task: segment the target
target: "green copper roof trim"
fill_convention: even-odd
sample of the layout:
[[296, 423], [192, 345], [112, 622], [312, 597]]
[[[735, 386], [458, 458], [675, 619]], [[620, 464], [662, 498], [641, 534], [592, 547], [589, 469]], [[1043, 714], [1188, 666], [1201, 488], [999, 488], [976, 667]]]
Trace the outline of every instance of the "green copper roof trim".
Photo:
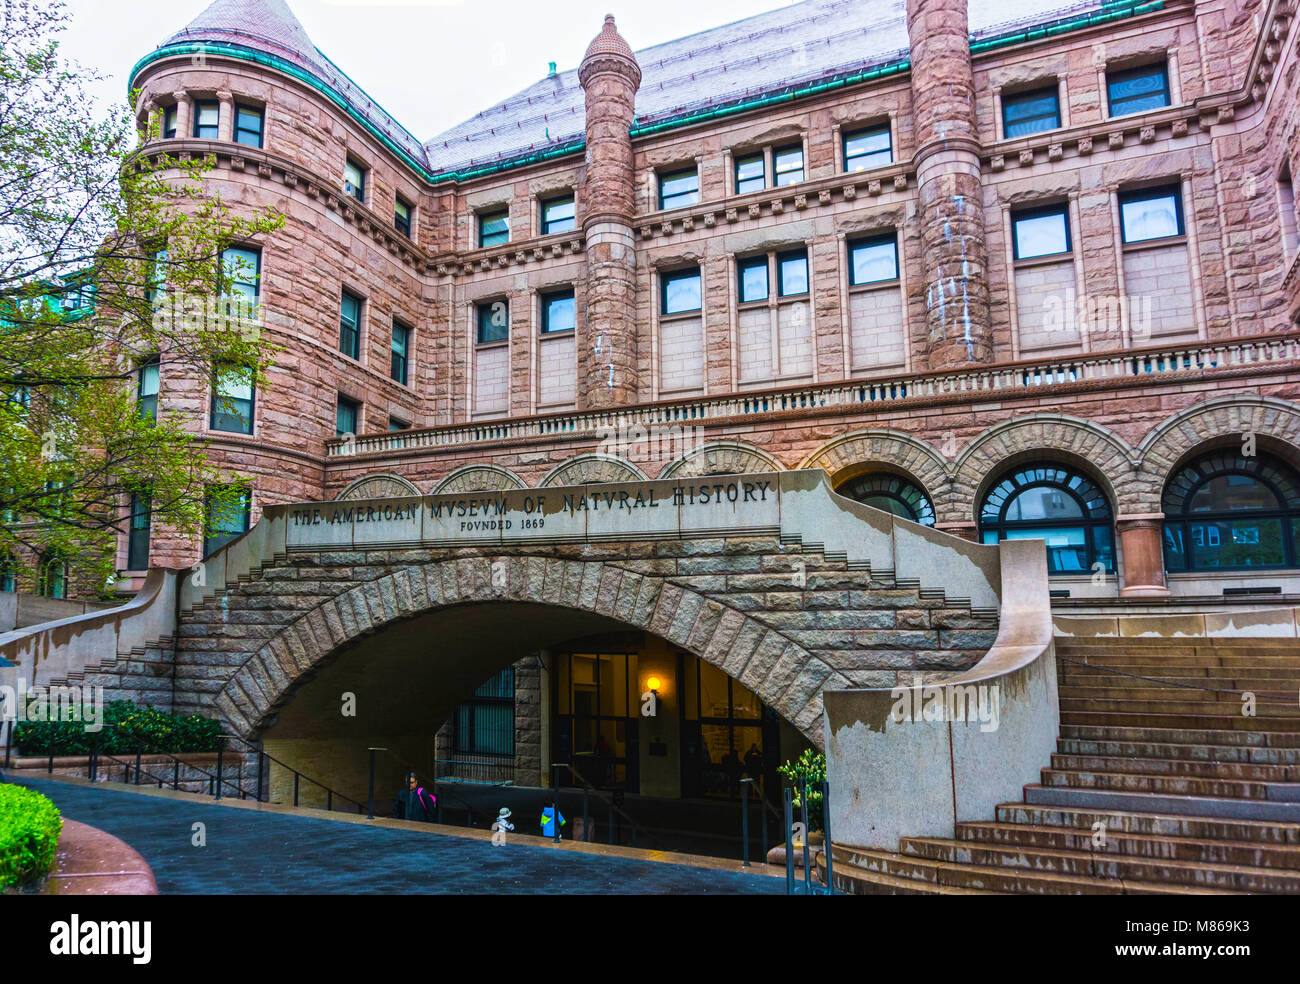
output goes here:
[[[565, 156], [585, 149], [585, 137], [577, 137], [555, 147], [464, 170], [432, 171], [352, 107], [345, 97], [322, 79], [290, 61], [247, 46], [209, 41], [178, 43], [159, 48], [138, 60], [129, 74], [128, 91], [134, 86], [136, 78], [148, 64], [170, 57], [203, 54], [229, 57], [276, 69], [322, 93], [430, 184], [468, 180]], [[910, 59], [900, 59], [873, 68], [780, 93], [746, 99], [713, 108], [631, 128], [630, 136], [639, 137], [795, 100], [900, 73], [910, 68]], [[1042, 39], [1164, 9], [1166, 0], [1130, 1], [1106, 2], [1097, 12], [973, 41], [970, 48], [973, 54]]]

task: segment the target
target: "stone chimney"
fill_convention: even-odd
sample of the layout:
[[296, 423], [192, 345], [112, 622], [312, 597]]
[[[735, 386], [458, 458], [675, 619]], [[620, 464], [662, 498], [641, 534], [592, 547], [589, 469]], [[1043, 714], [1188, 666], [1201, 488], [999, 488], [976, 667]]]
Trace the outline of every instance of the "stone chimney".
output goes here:
[[579, 366], [585, 366], [585, 394], [579, 395], [580, 406], [597, 408], [630, 404], [637, 400], [637, 329], [635, 313], [635, 250], [632, 224], [635, 208], [635, 184], [630, 129], [634, 116], [635, 97], [642, 74], [631, 47], [618, 33], [612, 15], [607, 15], [602, 30], [589, 46], [579, 68], [579, 80], [585, 92], [586, 157], [582, 201], [587, 266], [585, 327], [579, 331]]
[[968, 35], [967, 0], [907, 0], [907, 23], [911, 54], [911, 86], [917, 150], [914, 158], [918, 177], [925, 274], [929, 368], [938, 369], [992, 361], [993, 351], [989, 307], [978, 133], [975, 120], [973, 78]]

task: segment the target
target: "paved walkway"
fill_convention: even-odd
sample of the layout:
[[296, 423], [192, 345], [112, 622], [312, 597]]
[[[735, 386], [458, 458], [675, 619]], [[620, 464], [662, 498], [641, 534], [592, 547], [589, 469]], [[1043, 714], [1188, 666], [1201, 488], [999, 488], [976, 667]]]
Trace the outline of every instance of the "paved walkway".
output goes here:
[[[21, 783], [50, 797], [67, 817], [103, 829], [126, 841], [151, 864], [161, 894], [781, 894], [785, 880], [754, 874], [532, 846], [522, 836], [498, 848], [484, 840], [215, 805], [201, 800], [176, 799], [46, 780], [22, 779]], [[191, 845], [195, 822], [205, 824], [206, 847]]]

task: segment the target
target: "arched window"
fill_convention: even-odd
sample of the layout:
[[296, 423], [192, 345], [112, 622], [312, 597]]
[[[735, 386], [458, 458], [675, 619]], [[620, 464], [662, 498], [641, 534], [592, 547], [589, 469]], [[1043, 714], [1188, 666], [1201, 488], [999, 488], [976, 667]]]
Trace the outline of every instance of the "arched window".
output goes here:
[[925, 526], [934, 526], [935, 516], [932, 504], [924, 491], [911, 481], [889, 473], [870, 473], [850, 480], [837, 489], [838, 494]]
[[1090, 573], [1098, 562], [1108, 571], [1114, 571], [1112, 512], [1106, 496], [1090, 478], [1063, 465], [1052, 463], [1036, 463], [1017, 468], [1006, 474], [985, 495], [980, 514], [981, 542], [992, 544], [1004, 539], [1025, 539], [1040, 538], [1046, 540], [1049, 574]]
[[1165, 564], [1169, 571], [1297, 567], [1296, 538], [1300, 528], [1300, 475], [1272, 455], [1243, 456], [1231, 449], [1205, 454], [1179, 470], [1168, 482], [1163, 498]]
[[66, 560], [60, 553], [52, 552], [45, 557], [41, 564], [37, 588], [37, 593], [42, 596], [55, 599], [62, 599], [67, 596], [68, 584], [68, 565]]

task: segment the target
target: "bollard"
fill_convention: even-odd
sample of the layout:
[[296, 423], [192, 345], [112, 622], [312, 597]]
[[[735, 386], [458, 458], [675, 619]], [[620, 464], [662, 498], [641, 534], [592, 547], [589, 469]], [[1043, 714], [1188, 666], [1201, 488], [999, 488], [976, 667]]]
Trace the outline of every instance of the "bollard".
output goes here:
[[801, 819], [803, 826], [803, 853], [805, 876], [805, 894], [810, 895], [812, 894], [809, 848], [810, 833], [808, 819], [807, 777], [803, 776], [800, 783]]
[[826, 893], [834, 895], [833, 879], [831, 827], [829, 805], [829, 783], [825, 780], [822, 784], [823, 800], [823, 823], [824, 843], [827, 871], [827, 880]]
[[750, 867], [749, 855], [748, 809], [749, 780], [741, 780], [742, 790], [742, 867]]
[[218, 741], [218, 753], [216, 771], [214, 782], [215, 794], [215, 799], [219, 801], [221, 798], [223, 756], [225, 741], [225, 736], [219, 736]]
[[374, 796], [375, 774], [375, 749], [371, 748], [369, 751], [369, 775], [368, 798], [368, 819], [374, 819]]
[[793, 788], [786, 786], [783, 790], [784, 800], [784, 810], [786, 854], [786, 891], [787, 895], [793, 894], [794, 883], [793, 868], [792, 808]]

